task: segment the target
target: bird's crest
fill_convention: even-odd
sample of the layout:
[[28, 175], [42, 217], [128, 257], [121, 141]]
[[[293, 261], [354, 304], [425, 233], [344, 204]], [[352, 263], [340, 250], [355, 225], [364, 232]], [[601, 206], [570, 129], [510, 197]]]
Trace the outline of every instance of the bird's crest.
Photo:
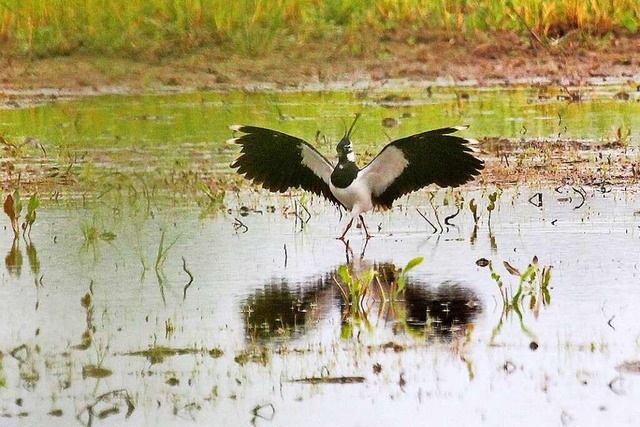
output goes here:
[[356, 113], [354, 119], [354, 120], [348, 131], [346, 132], [345, 137], [346, 138], [348, 139], [350, 136], [357, 122], [361, 115], [361, 113]]

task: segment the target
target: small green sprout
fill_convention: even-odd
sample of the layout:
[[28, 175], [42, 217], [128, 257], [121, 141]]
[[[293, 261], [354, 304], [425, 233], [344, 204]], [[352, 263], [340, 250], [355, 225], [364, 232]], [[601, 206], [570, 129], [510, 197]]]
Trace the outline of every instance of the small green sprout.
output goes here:
[[399, 275], [397, 282], [397, 286], [392, 295], [392, 300], [396, 299], [404, 292], [406, 287], [407, 273], [411, 270], [419, 265], [424, 261], [424, 257], [416, 257], [409, 261], [405, 267], [405, 268], [400, 270]]

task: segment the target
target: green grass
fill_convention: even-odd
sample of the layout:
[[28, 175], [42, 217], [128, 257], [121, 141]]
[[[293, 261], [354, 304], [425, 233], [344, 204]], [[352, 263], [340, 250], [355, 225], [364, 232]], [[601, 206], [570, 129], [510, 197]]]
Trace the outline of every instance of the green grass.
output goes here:
[[512, 31], [523, 36], [533, 35], [543, 41], [575, 31], [597, 36], [612, 32], [637, 33], [640, 17], [640, 3], [636, 0], [343, 0], [136, 0], [121, 2], [102, 0], [0, 0], [0, 45], [5, 52], [17, 55], [46, 56], [66, 55], [78, 52], [154, 57], [191, 52], [203, 47], [216, 46], [228, 51], [232, 49], [251, 54], [269, 48], [283, 48], [288, 43], [303, 44], [320, 40], [339, 40], [358, 50], [368, 41], [390, 34], [410, 42], [420, 36], [426, 29], [471, 36], [476, 32]]

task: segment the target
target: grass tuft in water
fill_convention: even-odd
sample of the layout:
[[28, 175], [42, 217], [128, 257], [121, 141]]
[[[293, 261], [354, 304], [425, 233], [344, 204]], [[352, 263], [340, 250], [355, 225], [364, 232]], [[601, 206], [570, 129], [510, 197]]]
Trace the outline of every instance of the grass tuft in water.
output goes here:
[[[374, 280], [378, 287], [380, 307], [380, 314], [387, 309], [387, 302], [389, 302], [389, 310], [397, 316], [401, 324], [406, 325], [406, 318], [404, 310], [399, 308], [402, 299], [406, 290], [408, 272], [424, 262], [424, 257], [416, 257], [409, 261], [403, 269], [398, 269], [393, 275], [396, 279], [390, 283], [386, 292], [380, 278], [379, 273], [373, 266], [356, 274], [350, 270], [348, 265], [341, 265], [338, 269], [336, 278], [334, 275], [334, 281], [340, 290], [345, 304], [345, 309], [343, 315], [342, 339], [350, 337], [355, 327], [364, 326], [366, 330], [372, 328], [369, 320], [369, 316], [375, 304], [374, 300], [367, 298], [375, 291], [372, 287]], [[405, 329], [410, 330], [407, 326]]]
[[334, 278], [335, 282], [341, 291], [346, 304], [356, 310], [364, 310], [363, 303], [376, 273], [373, 267], [357, 274], [352, 274], [349, 270], [348, 265], [341, 265], [338, 269], [338, 276], [340, 277], [342, 284]]
[[267, 365], [271, 359], [271, 352], [267, 347], [251, 346], [251, 347], [240, 352], [234, 357], [234, 361], [239, 365], [243, 366], [250, 362], [257, 363], [263, 366]]
[[[340, 280], [334, 276], [334, 281], [340, 290], [342, 295], [345, 306], [342, 318], [343, 326], [341, 335], [344, 340], [350, 337], [355, 326], [363, 326], [367, 329], [372, 329], [368, 319], [368, 315], [371, 307], [366, 305], [365, 301], [367, 296], [371, 290], [371, 285], [374, 279], [377, 278], [377, 272], [371, 267], [356, 274], [351, 272], [348, 265], [342, 265], [338, 268], [337, 275]], [[377, 283], [380, 287], [382, 295], [385, 295], [378, 279]]]
[[11, 249], [5, 259], [5, 264], [8, 269], [10, 274], [14, 274], [19, 277], [20, 276], [23, 263], [23, 257], [19, 242], [20, 230], [22, 229], [30, 268], [34, 275], [38, 275], [40, 271], [40, 264], [35, 246], [30, 238], [31, 230], [37, 215], [37, 209], [40, 205], [40, 201], [36, 193], [32, 194], [27, 203], [27, 212], [24, 221], [20, 227], [19, 222], [23, 207], [19, 191], [17, 190], [7, 196], [3, 205], [4, 212], [9, 218], [14, 236]]
[[155, 264], [155, 268], [156, 272], [162, 271], [170, 250], [177, 241], [177, 238], [172, 241], [172, 242], [165, 246], [165, 230], [163, 229], [161, 233]]
[[166, 304], [166, 300], [164, 290], [164, 286], [166, 281], [166, 277], [164, 273], [164, 265], [167, 259], [170, 250], [174, 246], [178, 239], [178, 236], [171, 242], [165, 246], [165, 231], [166, 230], [162, 229], [155, 263], [155, 271], [158, 284], [163, 302]]
[[82, 377], [85, 378], [97, 378], [97, 379], [109, 377], [114, 373], [110, 370], [97, 365], [87, 365], [82, 367]]
[[179, 355], [198, 354], [205, 354], [214, 358], [218, 358], [224, 355], [223, 349], [215, 348], [209, 350], [196, 348], [173, 348], [161, 346], [155, 346], [148, 349], [123, 353], [128, 356], [141, 356], [147, 358], [151, 364], [162, 363], [165, 358]]
[[[509, 274], [519, 278], [517, 289], [515, 290], [510, 286], [505, 285], [501, 275], [496, 271], [491, 261], [487, 264], [491, 273], [491, 277], [495, 282], [500, 292], [502, 304], [502, 311], [499, 323], [494, 329], [492, 333], [491, 342], [493, 344], [501, 329], [505, 320], [511, 313], [515, 313], [518, 317], [522, 331], [528, 336], [534, 339], [536, 335], [524, 325], [524, 315], [525, 309], [530, 311], [534, 316], [538, 316], [542, 307], [548, 306], [551, 302], [550, 288], [551, 276], [551, 266], [540, 266], [537, 256], [534, 256], [531, 262], [523, 272], [506, 261], [502, 263]], [[525, 303], [528, 298], [528, 304]]]

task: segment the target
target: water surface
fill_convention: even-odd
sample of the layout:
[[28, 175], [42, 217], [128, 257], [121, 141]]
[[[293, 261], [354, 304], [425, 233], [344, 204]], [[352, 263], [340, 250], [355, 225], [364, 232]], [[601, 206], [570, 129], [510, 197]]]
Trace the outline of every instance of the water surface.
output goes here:
[[[319, 145], [328, 155], [354, 111], [363, 111], [363, 121], [354, 141], [372, 139], [358, 149], [376, 151], [388, 139], [439, 126], [470, 122], [469, 136], [540, 137], [564, 136], [602, 143], [620, 127], [631, 129], [631, 144], [637, 141], [638, 102], [615, 100], [616, 87], [593, 90], [582, 104], [554, 99], [552, 89], [519, 88], [503, 90], [480, 90], [442, 89], [429, 95], [423, 88], [406, 94], [344, 92], [195, 94], [86, 98], [2, 113], [5, 135], [11, 138], [33, 137], [42, 142], [52, 166], [76, 155], [74, 180], [65, 187], [67, 198], [45, 189], [32, 233], [15, 240], [8, 221], [0, 233], [0, 248], [6, 255], [0, 281], [0, 388], [0, 412], [10, 425], [59, 424], [286, 425], [363, 425], [436, 423], [474, 425], [634, 424], [637, 419], [638, 377], [620, 364], [640, 360], [640, 331], [637, 325], [640, 223], [638, 186], [528, 185], [472, 184], [462, 190], [425, 190], [399, 202], [393, 210], [366, 216], [375, 237], [365, 246], [359, 229], [349, 233], [349, 247], [335, 239], [347, 222], [343, 214], [313, 196], [265, 194], [237, 181], [226, 166], [237, 152], [223, 142], [232, 135], [225, 127], [236, 122], [266, 125], [314, 140], [320, 128]], [[547, 296], [534, 291], [536, 282], [522, 288], [525, 296], [518, 310], [505, 306], [496, 276], [478, 260], [487, 259], [511, 296], [519, 289], [520, 278], [509, 273], [503, 261], [523, 272], [536, 255], [539, 267], [552, 267]], [[354, 275], [374, 269], [380, 278], [364, 301], [362, 313], [349, 308], [340, 291], [338, 269], [345, 264]], [[397, 281], [398, 270], [419, 255], [425, 260], [408, 274], [406, 293], [391, 303], [389, 282]], [[229, 183], [222, 201], [211, 201], [200, 192], [199, 182], [214, 178]], [[182, 183], [188, 193], [167, 192], [179, 174], [191, 171], [202, 175]], [[400, 127], [384, 128], [382, 118], [399, 117]], [[497, 193], [496, 208], [489, 213], [489, 194]], [[468, 205], [472, 198], [478, 205], [477, 223]], [[98, 196], [82, 185], [89, 178]]]

